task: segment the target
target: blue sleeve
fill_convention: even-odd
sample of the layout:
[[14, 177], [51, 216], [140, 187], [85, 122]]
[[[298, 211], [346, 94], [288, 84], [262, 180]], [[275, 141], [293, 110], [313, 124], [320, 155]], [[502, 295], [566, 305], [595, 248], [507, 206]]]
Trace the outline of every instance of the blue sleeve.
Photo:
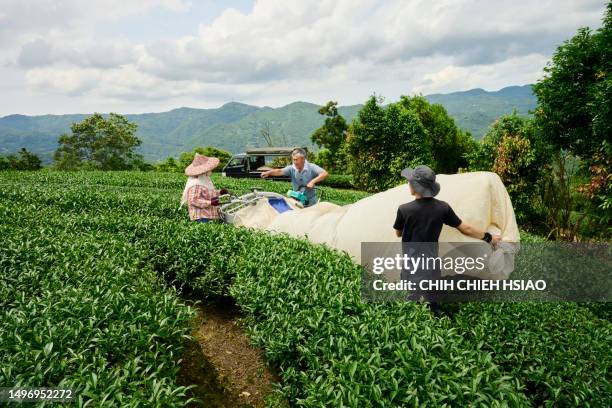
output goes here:
[[291, 177], [293, 173], [293, 167], [290, 165], [286, 165], [282, 170], [283, 175]]
[[321, 174], [324, 170], [319, 166], [315, 164], [311, 163], [309, 163], [310, 168], [315, 177], [316, 177]]

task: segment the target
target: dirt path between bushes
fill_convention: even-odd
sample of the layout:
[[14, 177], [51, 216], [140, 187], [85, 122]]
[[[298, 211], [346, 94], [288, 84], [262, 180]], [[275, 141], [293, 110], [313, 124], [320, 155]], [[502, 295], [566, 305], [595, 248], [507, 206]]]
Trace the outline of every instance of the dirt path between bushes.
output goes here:
[[191, 403], [189, 407], [234, 408], [251, 407], [256, 408], [286, 405], [281, 401], [276, 400], [271, 404], [273, 384], [280, 380], [265, 362], [262, 350], [252, 346], [245, 332], [237, 323], [240, 314], [234, 305], [195, 305], [198, 314], [193, 323], [192, 335], [195, 339], [187, 344], [179, 374], [179, 385], [196, 384], [196, 388], [192, 389], [189, 395], [203, 401], [199, 403]]

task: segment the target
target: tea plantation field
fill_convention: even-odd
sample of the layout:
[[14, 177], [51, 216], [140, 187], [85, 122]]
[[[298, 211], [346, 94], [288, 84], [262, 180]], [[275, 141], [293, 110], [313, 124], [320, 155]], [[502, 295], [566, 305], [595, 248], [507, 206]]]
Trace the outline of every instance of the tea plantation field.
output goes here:
[[[0, 172], [0, 386], [72, 386], [78, 398], [74, 406], [178, 407], [187, 405], [186, 387], [176, 384], [179, 362], [195, 311], [185, 302], [185, 293], [203, 300], [232, 297], [244, 314], [243, 323], [254, 344], [262, 348], [269, 363], [278, 368], [281, 379], [279, 390], [292, 407], [537, 407], [612, 406], [612, 328], [608, 306], [565, 303], [472, 303], [459, 306], [451, 316], [434, 317], [424, 305], [413, 303], [362, 303], [360, 297], [360, 269], [344, 254], [301, 240], [218, 224], [204, 225], [189, 222], [185, 208], [177, 209], [185, 178], [175, 174], [124, 172], [85, 172], [69, 173], [41, 172]], [[289, 183], [214, 178], [218, 186], [240, 194], [255, 186], [284, 194]], [[345, 205], [365, 197], [366, 193], [326, 188], [326, 200]]]

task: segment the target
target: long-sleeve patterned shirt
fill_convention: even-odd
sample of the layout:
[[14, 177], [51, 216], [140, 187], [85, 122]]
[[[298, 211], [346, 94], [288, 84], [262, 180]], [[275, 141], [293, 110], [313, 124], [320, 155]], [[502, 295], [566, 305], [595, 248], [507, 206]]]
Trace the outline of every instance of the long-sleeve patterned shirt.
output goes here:
[[212, 191], [205, 187], [200, 185], [194, 185], [188, 191], [188, 199], [189, 215], [191, 220], [195, 220], [203, 218], [214, 219], [219, 219], [219, 213], [218, 206], [211, 206], [211, 199], [219, 194], [213, 190]]

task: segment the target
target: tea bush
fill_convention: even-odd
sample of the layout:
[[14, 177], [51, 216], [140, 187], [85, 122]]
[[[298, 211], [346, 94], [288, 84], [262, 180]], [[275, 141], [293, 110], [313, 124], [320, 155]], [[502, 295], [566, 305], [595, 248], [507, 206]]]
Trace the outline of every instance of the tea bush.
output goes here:
[[527, 400], [517, 387], [516, 381], [502, 373], [494, 363], [491, 355], [462, 347], [463, 340], [454, 328], [432, 316], [423, 305], [411, 303], [366, 304], [360, 301], [360, 269], [348, 257], [326, 248], [290, 238], [276, 238], [275, 251], [268, 251], [270, 243], [259, 240], [252, 240], [248, 253], [253, 258], [243, 257], [236, 259], [237, 276], [229, 291], [247, 314], [245, 321], [255, 342], [264, 347], [269, 360], [280, 367], [285, 386], [284, 391], [297, 406], [318, 407], [343, 406], [362, 407], [417, 406], [425, 404], [436, 406], [527, 406]]
[[352, 175], [330, 174], [326, 179], [321, 182], [321, 185], [336, 188], [349, 189], [353, 189], [355, 188]]
[[186, 388], [176, 384], [177, 365], [194, 311], [180, 301], [175, 291], [165, 286], [154, 272], [134, 259], [134, 248], [119, 237], [99, 231], [93, 235], [61, 227], [66, 217], [37, 217], [7, 218], [25, 210], [7, 208], [4, 200], [0, 208], [0, 274], [3, 278], [0, 283], [0, 384], [18, 387], [72, 387], [78, 400], [75, 405], [184, 406]]
[[[282, 393], [296, 406], [312, 407], [475, 406], [610, 406], [610, 322], [592, 314], [598, 310], [608, 311], [607, 304], [466, 304], [460, 306], [453, 319], [433, 317], [424, 305], [412, 303], [362, 303], [360, 299], [360, 269], [344, 254], [303, 240], [224, 225], [189, 223], [185, 209], [178, 211], [178, 201], [185, 179], [183, 175], [132, 172], [42, 173], [3, 172], [0, 176], [0, 319], [0, 384], [76, 386], [84, 402], [125, 406], [129, 404], [183, 406], [185, 388], [176, 385], [176, 363], [192, 312], [178, 300], [176, 289], [161, 282], [160, 276], [178, 288], [205, 299], [232, 296], [244, 312], [244, 322], [254, 343], [264, 348], [268, 360], [280, 369]], [[216, 184], [240, 194], [255, 186], [284, 194], [290, 184], [258, 180], [214, 178]], [[329, 189], [331, 198], [339, 204], [353, 202], [367, 194]], [[526, 242], [540, 242], [540, 237], [526, 235]]]
[[495, 362], [507, 373], [518, 380], [534, 406], [586, 406], [597, 407], [610, 406], [612, 398], [610, 346], [612, 342], [612, 327], [608, 321], [598, 319], [576, 304], [570, 303], [527, 303], [473, 303], [464, 305], [456, 318], [458, 328], [463, 331], [475, 349], [495, 354]]

